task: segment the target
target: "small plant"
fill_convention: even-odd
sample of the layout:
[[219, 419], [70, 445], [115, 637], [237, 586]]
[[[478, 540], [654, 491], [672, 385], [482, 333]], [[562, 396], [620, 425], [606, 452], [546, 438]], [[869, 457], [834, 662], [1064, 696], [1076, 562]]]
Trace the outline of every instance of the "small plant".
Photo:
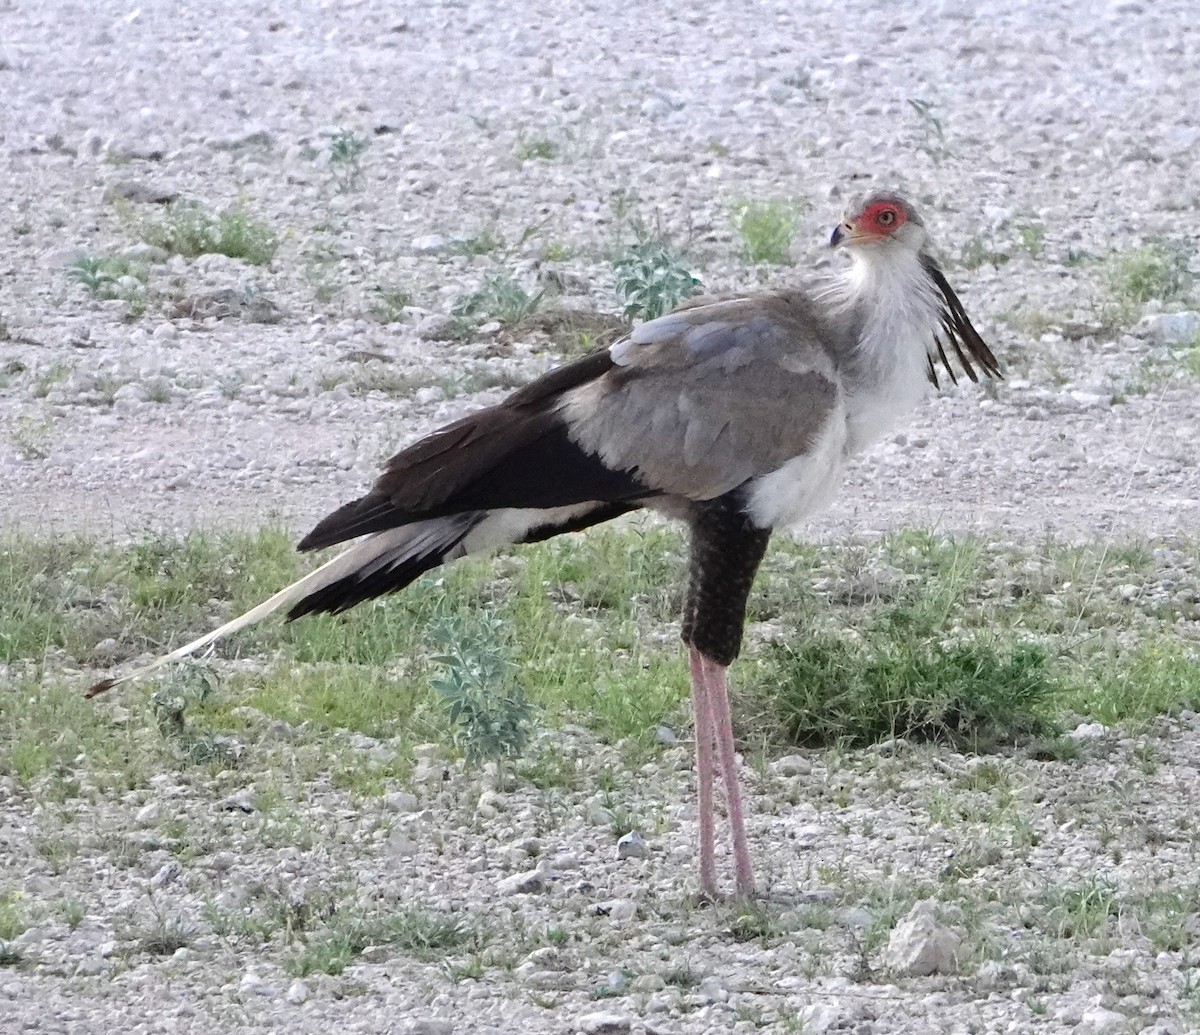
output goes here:
[[169, 677], [164, 686], [151, 695], [150, 701], [155, 720], [164, 739], [176, 749], [181, 761], [191, 764], [205, 764], [216, 760], [229, 765], [236, 763], [236, 751], [228, 738], [194, 730], [186, 724], [185, 715], [188, 708], [200, 706], [216, 689], [217, 681], [215, 673], [204, 664], [192, 664], [178, 669]]
[[733, 210], [733, 222], [743, 240], [742, 256], [747, 262], [787, 265], [791, 262], [789, 248], [799, 225], [799, 220], [806, 207], [803, 202], [792, 200], [773, 200], [769, 201], [747, 201], [737, 204]]
[[274, 256], [279, 244], [278, 237], [268, 225], [252, 218], [242, 208], [234, 208], [216, 215], [196, 203], [174, 202], [162, 221], [147, 221], [140, 227], [143, 241], [172, 253], [190, 257], [206, 254], [221, 254], [255, 265], [266, 265]]
[[491, 761], [501, 765], [521, 754], [528, 739], [532, 706], [515, 680], [515, 666], [498, 651], [502, 633], [500, 622], [493, 617], [481, 619], [477, 631], [471, 632], [459, 618], [446, 618], [432, 629], [432, 635], [443, 652], [434, 659], [442, 666], [442, 674], [433, 680], [432, 686], [444, 705], [453, 728], [454, 739], [469, 765]]
[[9, 433], [9, 440], [21, 458], [30, 462], [47, 460], [51, 454], [55, 436], [54, 425], [50, 418], [38, 419], [27, 415], [19, 418]]
[[935, 105], [929, 101], [908, 97], [907, 102], [916, 114], [921, 132], [919, 148], [931, 157], [935, 162], [939, 162], [951, 153], [946, 145], [944, 129], [941, 121], [934, 112]]
[[1190, 255], [1181, 242], [1157, 241], [1119, 256], [1114, 260], [1109, 277], [1110, 285], [1119, 302], [1136, 307], [1153, 300], [1169, 301], [1185, 296], [1190, 287], [1192, 279], [1188, 269]]
[[1045, 904], [1047, 908], [1040, 918], [1040, 926], [1049, 933], [1063, 939], [1087, 938], [1102, 934], [1110, 917], [1119, 915], [1121, 903], [1116, 888], [1104, 880], [1086, 879], [1074, 885], [1055, 889], [1048, 895]]
[[545, 137], [527, 138], [521, 135], [515, 149], [515, 156], [522, 162], [530, 160], [554, 160], [558, 155], [558, 147], [554, 142]]
[[485, 227], [465, 237], [455, 238], [452, 244], [452, 248], [456, 253], [470, 257], [475, 257], [489, 254], [503, 248], [503, 242], [493, 229]]
[[144, 265], [118, 256], [96, 256], [80, 253], [68, 269], [68, 276], [79, 283], [94, 297], [101, 300], [123, 300], [129, 303], [131, 315], [140, 315], [146, 308], [146, 283], [148, 279], [148, 270]]
[[969, 240], [963, 250], [960, 260], [963, 267], [969, 270], [975, 270], [986, 264], [990, 265], [997, 269], [1011, 260], [1011, 256], [1005, 252], [1000, 250], [990, 241], [981, 236], [977, 235]]
[[382, 287], [377, 289], [375, 301], [371, 309], [371, 315], [382, 324], [398, 323], [404, 319], [406, 310], [412, 303], [412, 296], [408, 291], [398, 288], [390, 287], [386, 288]]
[[1042, 223], [1027, 222], [1018, 225], [1018, 234], [1021, 248], [1034, 259], [1041, 256], [1044, 250], [1046, 238], [1046, 228]]
[[330, 142], [328, 162], [338, 191], [347, 192], [356, 188], [362, 174], [362, 158], [370, 145], [370, 140], [348, 129], [337, 131]]
[[701, 283], [685, 266], [681, 256], [660, 239], [642, 238], [612, 262], [616, 277], [616, 291], [626, 317], [633, 319], [653, 319], [673, 309], [696, 292]]
[[485, 322], [496, 321], [507, 329], [511, 329], [529, 318], [539, 307], [544, 297], [544, 291], [531, 296], [515, 279], [504, 275], [496, 275], [489, 279], [481, 289], [463, 298], [452, 310], [452, 314], [466, 330]]

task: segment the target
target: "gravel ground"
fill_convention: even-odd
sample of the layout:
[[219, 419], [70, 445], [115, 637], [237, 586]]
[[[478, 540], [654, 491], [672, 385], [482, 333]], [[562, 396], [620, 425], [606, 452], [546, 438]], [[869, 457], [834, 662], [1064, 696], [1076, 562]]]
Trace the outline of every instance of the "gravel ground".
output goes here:
[[[798, 198], [808, 202], [792, 251], [800, 270], [829, 262], [821, 248], [847, 194], [867, 183], [898, 185], [922, 202], [961, 297], [1010, 373], [996, 390], [952, 389], [857, 466], [840, 501], [807, 535], [867, 534], [903, 524], [1073, 539], [1194, 534], [1200, 510], [1195, 382], [1178, 369], [1174, 326], [1153, 303], [1116, 334], [1103, 333], [1112, 300], [1111, 255], [1164, 238], [1196, 251], [1200, 188], [1200, 29], [1188, 0], [1096, 3], [835, 2], [665, 4], [433, 2], [397, 10], [376, 0], [324, 5], [0, 2], [0, 240], [0, 523], [27, 532], [86, 530], [119, 538], [197, 526], [306, 526], [365, 485], [392, 448], [556, 362], [553, 345], [537, 330], [456, 344], [435, 339], [455, 301], [503, 269], [529, 286], [566, 285], [559, 306], [616, 311], [609, 257], [621, 234], [621, 197], [685, 248], [709, 291], [785, 282], [792, 269], [746, 267], [729, 213], [739, 199]], [[389, 824], [318, 786], [298, 805], [320, 849], [265, 848], [213, 805], [228, 789], [168, 776], [153, 790], [80, 803], [92, 865], [65, 870], [90, 908], [81, 924], [40, 923], [24, 950], [37, 966], [0, 970], [0, 1018], [8, 1031], [443, 1031], [643, 1031], [777, 1030], [1186, 1032], [1193, 974], [1184, 954], [1128, 924], [1045, 979], [1027, 953], [997, 949], [957, 976], [882, 978], [854, 961], [870, 917], [847, 915], [832, 892], [827, 929], [811, 926], [813, 905], [776, 940], [738, 941], [720, 911], [683, 911], [680, 884], [691, 871], [691, 831], [668, 803], [689, 800], [685, 759], [667, 753], [629, 794], [664, 818], [647, 859], [622, 864], [576, 794], [531, 858], [524, 845], [543, 806], [518, 791], [491, 820], [474, 815], [479, 788], [459, 774]], [[994, 938], [1023, 938], [1020, 909], [1038, 910], [1031, 886], [1109, 879], [1126, 894], [1146, 895], [1193, 867], [1196, 842], [1180, 825], [1196, 796], [1194, 725], [1186, 718], [1159, 731], [1153, 776], [1117, 733], [1087, 743], [1083, 761], [1066, 767], [1012, 760], [1011, 782], [1038, 843], [1016, 852], [1012, 834], [935, 823], [909, 799], [973, 763], [950, 753], [904, 754], [902, 766], [814, 757], [793, 798], [773, 773], [756, 782], [755, 842], [778, 892], [816, 899], [847, 866], [861, 885], [899, 873], [908, 889], [935, 875], [964, 838], [992, 838], [1012, 866], [990, 893], [1003, 903], [984, 925]], [[298, 990], [259, 950], [201, 934], [167, 959], [127, 952], [151, 902], [192, 924], [205, 901], [234, 886], [252, 897], [277, 883], [350, 887], [366, 902], [421, 902], [530, 931], [555, 925], [568, 933], [485, 980], [455, 982], [445, 969], [389, 953]], [[139, 246], [137, 228], [172, 194], [221, 210], [237, 203], [279, 234], [279, 251], [267, 267], [216, 256], [166, 258]], [[10, 787], [0, 842], [29, 902], [52, 902], [72, 891], [28, 846], [66, 820]], [[65, 271], [80, 252], [148, 261], [147, 307], [94, 299]], [[214, 849], [181, 867], [140, 815], [151, 805], [212, 829]], [[342, 129], [370, 139], [358, 183], [340, 190], [329, 142]], [[523, 855], [560, 876], [539, 893], [496, 894]], [[851, 802], [834, 817], [807, 797], [836, 771]], [[939, 914], [980, 959], [977, 916]], [[412, 296], [403, 320], [381, 323], [378, 302], [399, 290]], [[488, 232], [502, 243], [485, 255], [461, 255], [452, 242]], [[117, 867], [106, 843], [135, 843], [134, 864]]]

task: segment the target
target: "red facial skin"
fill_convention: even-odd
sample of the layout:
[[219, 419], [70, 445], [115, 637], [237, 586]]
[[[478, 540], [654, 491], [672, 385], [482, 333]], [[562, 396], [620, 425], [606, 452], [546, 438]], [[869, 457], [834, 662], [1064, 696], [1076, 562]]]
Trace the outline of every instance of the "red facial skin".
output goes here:
[[867, 207], [854, 223], [856, 234], [882, 237], [890, 235], [908, 220], [904, 210], [892, 203], [884, 201], [875, 203]]

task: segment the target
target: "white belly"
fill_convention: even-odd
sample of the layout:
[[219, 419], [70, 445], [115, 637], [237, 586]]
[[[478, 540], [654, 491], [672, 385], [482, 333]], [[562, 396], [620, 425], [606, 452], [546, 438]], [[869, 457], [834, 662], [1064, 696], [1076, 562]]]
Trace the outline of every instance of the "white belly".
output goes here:
[[759, 527], [773, 527], [795, 523], [822, 509], [832, 501], [841, 485], [845, 466], [848, 424], [843, 406], [839, 403], [822, 433], [805, 455], [792, 459], [773, 472], [755, 480], [750, 490], [747, 512]]

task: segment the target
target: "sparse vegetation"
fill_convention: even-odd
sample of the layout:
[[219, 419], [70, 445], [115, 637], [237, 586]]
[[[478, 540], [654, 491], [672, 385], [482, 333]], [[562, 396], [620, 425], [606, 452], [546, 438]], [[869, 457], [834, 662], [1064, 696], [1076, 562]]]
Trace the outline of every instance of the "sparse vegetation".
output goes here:
[[128, 303], [130, 315], [136, 316], [144, 312], [147, 305], [147, 285], [149, 270], [145, 264], [117, 256], [99, 256], [79, 254], [68, 270], [68, 275], [83, 286], [93, 297], [102, 300], [121, 300]]
[[196, 203], [175, 202], [169, 208], [164, 219], [143, 221], [139, 229], [143, 240], [170, 253], [191, 257], [212, 253], [243, 260], [252, 265], [266, 265], [272, 260], [279, 246], [278, 235], [265, 223], [253, 218], [243, 208], [235, 207], [216, 214]]
[[791, 262], [789, 251], [792, 240], [799, 227], [801, 218], [808, 206], [802, 201], [791, 199], [786, 200], [748, 201], [739, 202], [733, 209], [733, 222], [743, 241], [742, 256], [748, 262], [787, 265]]
[[908, 98], [907, 103], [915, 114], [918, 128], [918, 148], [939, 163], [951, 154], [947, 145], [945, 132], [941, 118], [936, 114], [936, 105], [931, 101], [915, 98]]
[[1113, 258], [1108, 273], [1109, 285], [1118, 304], [1128, 308], [1139, 307], [1152, 300], [1171, 301], [1183, 297], [1191, 287], [1192, 278], [1188, 270], [1190, 252], [1180, 241], [1156, 241]]
[[519, 161], [541, 160], [548, 161], [555, 159], [559, 154], [559, 146], [547, 137], [528, 137], [521, 135], [518, 140], [514, 153]]
[[455, 740], [469, 764], [477, 765], [489, 760], [498, 764], [510, 763], [522, 753], [528, 738], [531, 707], [522, 687], [517, 683], [515, 666], [503, 653], [505, 642], [500, 624], [494, 619], [484, 616], [468, 626], [461, 618], [449, 618], [437, 624], [431, 632], [441, 651], [435, 660], [443, 668], [432, 684], [447, 712]]
[[516, 328], [535, 313], [543, 300], [544, 292], [530, 293], [516, 280], [506, 275], [499, 274], [490, 278], [481, 289], [460, 300], [453, 309], [453, 315], [460, 323], [462, 336], [468, 336], [479, 325], [493, 321], [510, 330]]
[[673, 309], [696, 292], [702, 282], [687, 269], [681, 255], [660, 238], [644, 238], [631, 245], [613, 261], [617, 295], [626, 318], [651, 320]]
[[329, 144], [328, 163], [337, 189], [342, 192], [348, 192], [357, 188], [362, 172], [362, 159], [370, 145], [370, 140], [349, 129], [343, 129], [335, 133]]

